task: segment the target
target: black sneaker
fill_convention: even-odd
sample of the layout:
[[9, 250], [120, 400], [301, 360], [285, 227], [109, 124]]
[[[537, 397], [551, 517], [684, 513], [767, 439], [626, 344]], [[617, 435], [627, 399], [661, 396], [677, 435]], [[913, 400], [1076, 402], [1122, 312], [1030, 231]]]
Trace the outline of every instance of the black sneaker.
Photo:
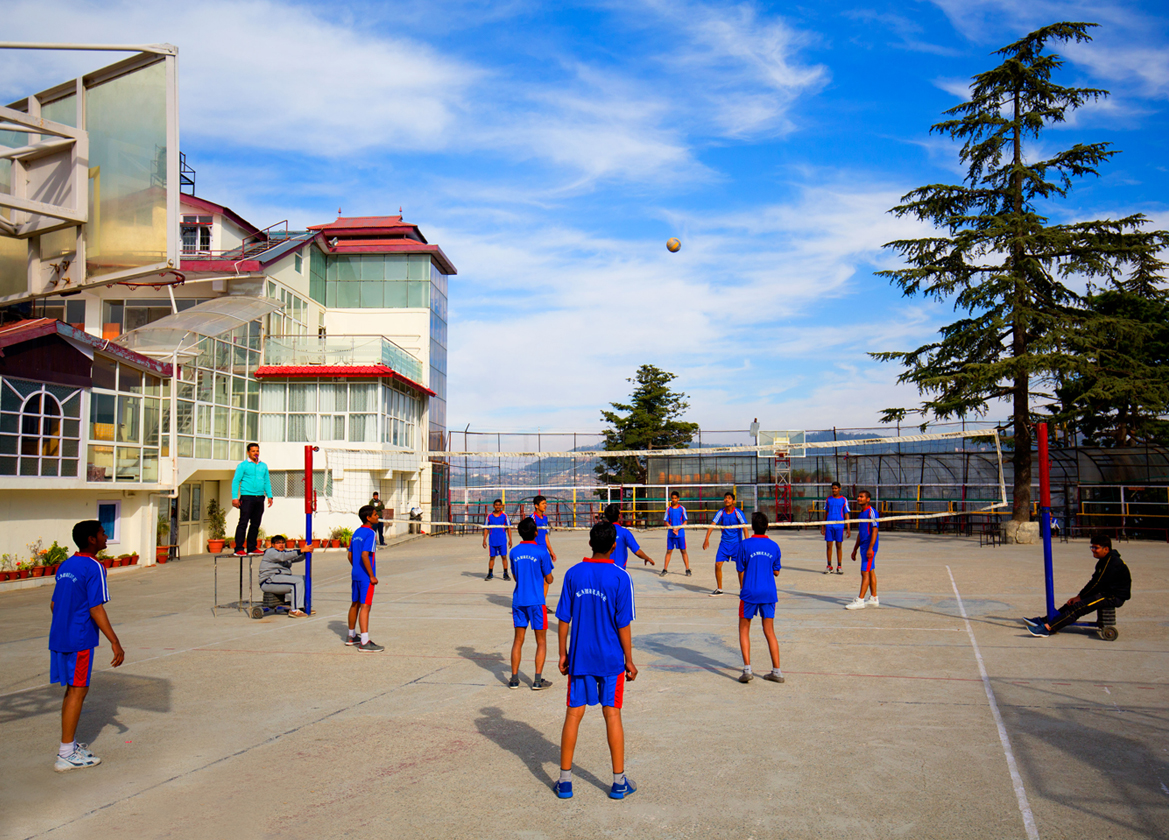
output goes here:
[[667, 571], [663, 569], [659, 574], [660, 577], [664, 577], [667, 575]]
[[537, 691], [545, 689], [551, 686], [552, 682], [543, 678], [541, 678], [533, 682], [531, 688], [533, 691]]
[[723, 595], [723, 591], [720, 589], [714, 589], [710, 594], [711, 597], [719, 596]]
[[488, 581], [493, 580], [494, 576], [493, 572], [488, 572], [488, 573], [483, 580]]
[[510, 582], [512, 580], [507, 571], [506, 573], [506, 570], [503, 574], [502, 579], [504, 581]]
[[359, 652], [365, 652], [369, 653], [382, 652], [385, 650], [384, 646], [379, 645], [371, 640], [365, 643], [356, 645]]
[[360, 638], [357, 634], [353, 636], [347, 636], [344, 643], [347, 646], [356, 646], [360, 645]]
[[1034, 618], [1023, 618], [1023, 622], [1029, 627], [1039, 627], [1046, 623], [1045, 617], [1036, 617]]
[[692, 573], [690, 569], [686, 569], [685, 574], [685, 576], [689, 577], [690, 575], [691, 577]]
[[508, 689], [518, 689], [520, 685], [518, 674], [513, 674], [508, 683]]

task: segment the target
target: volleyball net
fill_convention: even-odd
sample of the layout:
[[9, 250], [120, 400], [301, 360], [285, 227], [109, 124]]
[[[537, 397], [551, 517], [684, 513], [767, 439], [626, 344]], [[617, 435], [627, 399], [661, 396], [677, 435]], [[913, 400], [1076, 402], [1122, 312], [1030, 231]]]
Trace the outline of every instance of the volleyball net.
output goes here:
[[[641, 530], [664, 530], [666, 510], [674, 493], [686, 509], [688, 529], [708, 528], [729, 491], [748, 521], [755, 510], [767, 514], [772, 528], [818, 527], [838, 520], [826, 520], [824, 501], [837, 481], [855, 514], [857, 493], [867, 491], [884, 527], [960, 532], [1009, 512], [1001, 444], [995, 428], [906, 435], [857, 437], [841, 440], [811, 440], [802, 432], [758, 432], [749, 442], [710, 443], [652, 450], [604, 450], [598, 441], [573, 437], [574, 449], [503, 449], [500, 436], [480, 440], [484, 448], [429, 453], [437, 483], [431, 498], [440, 499], [420, 521], [397, 509], [388, 522], [421, 525], [426, 532], [477, 532], [484, 529], [498, 499], [513, 528], [532, 511], [535, 497], [543, 496], [552, 530], [586, 530], [602, 519], [606, 505], [620, 504], [622, 524]], [[322, 448], [321, 454], [334, 479], [327, 509], [353, 513], [368, 501], [379, 479], [390, 481], [400, 455], [380, 450]]]

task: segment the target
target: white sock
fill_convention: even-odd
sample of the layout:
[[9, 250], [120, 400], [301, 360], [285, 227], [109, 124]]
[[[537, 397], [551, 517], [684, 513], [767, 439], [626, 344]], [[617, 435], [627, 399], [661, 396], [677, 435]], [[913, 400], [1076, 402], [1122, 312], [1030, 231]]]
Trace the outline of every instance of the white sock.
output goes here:
[[67, 757], [75, 751], [76, 745], [76, 741], [72, 742], [61, 742], [59, 748], [59, 757]]
[[779, 668], [772, 668], [772, 673], [777, 676], [782, 676], [782, 670]]
[[561, 769], [559, 781], [563, 782], [572, 783], [572, 769], [566, 770]]
[[355, 637], [357, 632], [354, 628], [349, 628], [347, 632], [348, 632], [348, 638], [352, 638], [351, 639]]
[[748, 664], [743, 667], [743, 672], [746, 673], [752, 673], [752, 669], [751, 665]]
[[368, 632], [361, 632], [361, 644], [368, 644], [369, 640], [369, 636]]
[[626, 778], [624, 772], [620, 773], [613, 773], [613, 785], [619, 785], [626, 783]]

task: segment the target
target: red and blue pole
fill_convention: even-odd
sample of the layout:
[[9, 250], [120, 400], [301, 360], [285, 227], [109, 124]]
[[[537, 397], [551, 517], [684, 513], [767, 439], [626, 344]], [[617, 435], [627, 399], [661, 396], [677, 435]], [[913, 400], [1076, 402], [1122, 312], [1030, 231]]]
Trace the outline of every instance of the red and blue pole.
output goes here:
[[1050, 466], [1048, 446], [1048, 432], [1046, 423], [1038, 423], [1037, 428], [1040, 489], [1040, 524], [1044, 550], [1044, 562], [1047, 614], [1048, 618], [1055, 615], [1051, 529]]
[[304, 472], [306, 529], [307, 550], [305, 556], [305, 610], [310, 616], [312, 612], [312, 593], [313, 517], [313, 513], [315, 509], [315, 494], [313, 478], [313, 452], [317, 448], [311, 445], [305, 445]]

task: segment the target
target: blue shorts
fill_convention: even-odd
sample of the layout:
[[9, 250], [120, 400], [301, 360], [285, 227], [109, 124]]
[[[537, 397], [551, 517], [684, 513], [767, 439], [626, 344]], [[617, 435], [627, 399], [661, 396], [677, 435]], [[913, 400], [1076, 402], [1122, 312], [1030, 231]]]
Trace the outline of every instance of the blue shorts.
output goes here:
[[845, 529], [843, 525], [825, 525], [825, 542], [843, 542]]
[[618, 709], [622, 709], [625, 677], [624, 673], [611, 676], [573, 675], [568, 677], [567, 706], [573, 708], [588, 705], [600, 705]]
[[370, 580], [364, 578], [360, 579], [354, 578], [351, 582], [352, 603], [367, 605], [371, 604], [374, 594], [375, 587]]
[[73, 652], [66, 652], [50, 651], [51, 660], [50, 665], [50, 681], [65, 686], [90, 686], [94, 648]]
[[752, 619], [757, 615], [761, 618], [770, 619], [774, 619], [776, 603], [759, 604], [740, 601], [739, 618]]
[[489, 559], [497, 556], [507, 558], [507, 550], [506, 545], [497, 546], [495, 545], [489, 544]]
[[677, 549], [684, 551], [686, 550], [686, 531], [680, 529], [676, 535], [671, 528], [667, 532], [667, 543], [666, 547], [667, 551]]
[[738, 556], [739, 543], [737, 542], [732, 546], [726, 546], [720, 543], [715, 559], [715, 563], [730, 562], [734, 562]]
[[515, 628], [526, 628], [530, 624], [533, 630], [546, 630], [548, 625], [546, 605], [535, 605], [531, 606], [513, 606], [513, 623]]
[[873, 558], [870, 562], [867, 557], [867, 548], [862, 548], [857, 552], [860, 556], [861, 566], [861, 572], [870, 571], [875, 567], [878, 551], [874, 549]]

